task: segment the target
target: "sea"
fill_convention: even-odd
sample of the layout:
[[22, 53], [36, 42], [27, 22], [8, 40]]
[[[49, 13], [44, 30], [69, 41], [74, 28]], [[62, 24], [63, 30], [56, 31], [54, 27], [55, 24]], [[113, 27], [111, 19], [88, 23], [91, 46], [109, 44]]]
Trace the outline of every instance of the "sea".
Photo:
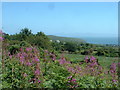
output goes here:
[[96, 44], [106, 45], [107, 44], [114, 45], [118, 45], [118, 37], [82, 37], [81, 39], [85, 40], [87, 43]]

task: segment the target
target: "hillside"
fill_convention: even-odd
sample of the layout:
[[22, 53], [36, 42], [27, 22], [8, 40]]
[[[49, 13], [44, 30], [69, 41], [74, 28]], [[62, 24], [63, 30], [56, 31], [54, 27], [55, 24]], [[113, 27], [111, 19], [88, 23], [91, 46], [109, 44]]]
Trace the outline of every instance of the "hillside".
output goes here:
[[65, 37], [56, 36], [52, 35], [47, 35], [50, 39], [54, 41], [59, 40], [63, 42], [68, 42], [81, 43], [81, 42], [85, 43], [85, 41], [81, 39], [77, 38]]

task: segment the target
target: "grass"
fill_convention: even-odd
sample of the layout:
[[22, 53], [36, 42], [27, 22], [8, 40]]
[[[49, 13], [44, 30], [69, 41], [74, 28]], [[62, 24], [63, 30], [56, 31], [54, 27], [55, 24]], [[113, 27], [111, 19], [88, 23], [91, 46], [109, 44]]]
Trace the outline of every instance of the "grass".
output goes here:
[[[97, 61], [101, 64], [100, 65], [107, 69], [109, 69], [110, 65], [115, 61], [115, 63], [118, 63], [118, 58], [116, 57], [112, 57], [98, 56], [93, 56], [99, 60]], [[73, 62], [74, 63], [79, 63], [79, 62], [84, 60], [85, 56], [86, 55], [74, 54], [64, 54], [64, 55], [67, 59], [68, 60]]]
[[71, 42], [78, 43], [78, 44], [82, 42], [84, 43], [87, 42], [79, 38], [66, 37], [55, 36], [53, 35], [48, 35], [49, 38], [54, 41], [59, 40], [63, 42]]

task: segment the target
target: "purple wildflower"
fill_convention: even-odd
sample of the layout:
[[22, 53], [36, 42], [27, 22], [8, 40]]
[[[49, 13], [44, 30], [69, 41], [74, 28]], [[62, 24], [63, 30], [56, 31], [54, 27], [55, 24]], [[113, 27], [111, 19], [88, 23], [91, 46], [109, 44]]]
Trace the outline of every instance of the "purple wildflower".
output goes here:
[[20, 51], [23, 51], [22, 47], [21, 49], [20, 47]]
[[115, 83], [118, 81], [116, 80], [111, 80]]
[[31, 66], [33, 64], [29, 62], [26, 63], [27, 66]]
[[69, 76], [69, 77], [66, 78], [68, 79], [73, 78], [71, 77], [73, 76]]
[[39, 60], [36, 56], [34, 59], [37, 63]]
[[87, 55], [85, 58], [85, 61], [87, 64], [89, 59]]
[[68, 67], [68, 71], [74, 73], [75, 73], [75, 72], [74, 68], [70, 67]]
[[37, 75], [41, 74], [40, 73], [40, 70], [38, 69], [37, 68], [34, 74]]
[[79, 71], [81, 71], [81, 67], [77, 66], [76, 65], [76, 69]]
[[0, 37], [0, 41], [3, 41], [3, 37]]
[[24, 64], [24, 60], [22, 59], [20, 59], [21, 64]]
[[26, 51], [32, 51], [32, 48], [26, 48]]
[[48, 50], [44, 50], [45, 53], [48, 53]]
[[12, 55], [8, 56], [11, 58], [9, 59], [12, 59]]
[[71, 82], [76, 82], [76, 79], [72, 79]]
[[29, 76], [25, 73], [22, 75], [25, 77]]
[[97, 59], [93, 56], [91, 56], [90, 59], [91, 62], [93, 62]]
[[38, 80], [38, 84], [39, 83], [42, 81]]
[[56, 60], [56, 56], [54, 55], [52, 55], [52, 60], [55, 61]]
[[118, 67], [120, 67], [120, 61], [118, 64]]
[[64, 58], [59, 60], [59, 64], [63, 64], [67, 62], [66, 61]]
[[115, 73], [116, 71], [116, 65], [117, 64], [113, 63], [112, 64], [110, 67], [110, 71], [111, 73]]

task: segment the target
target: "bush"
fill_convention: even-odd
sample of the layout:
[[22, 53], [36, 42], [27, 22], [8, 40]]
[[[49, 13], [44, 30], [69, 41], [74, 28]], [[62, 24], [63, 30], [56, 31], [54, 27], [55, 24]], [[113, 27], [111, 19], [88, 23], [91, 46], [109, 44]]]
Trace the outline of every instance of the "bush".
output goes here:
[[19, 51], [20, 50], [20, 46], [18, 45], [13, 45], [9, 47], [9, 51], [11, 55], [12, 55]]
[[42, 35], [44, 36], [34, 35], [32, 36], [27, 37], [26, 41], [28, 42], [33, 46], [38, 46], [40, 48], [46, 49], [50, 49], [51, 47], [51, 43], [49, 39], [48, 40], [47, 36]]
[[64, 46], [65, 50], [69, 51], [70, 52], [75, 52], [77, 49], [77, 45], [71, 42], [66, 42], [66, 44]]
[[20, 44], [21, 47], [31, 47], [31, 46], [28, 42], [24, 41], [23, 40]]
[[[40, 51], [37, 50], [39, 49], [26, 47], [20, 49], [20, 52], [17, 53], [12, 55], [8, 54], [3, 56], [2, 63], [3, 70], [2, 75], [2, 81], [3, 88], [53, 88], [57, 89], [62, 88], [60, 89], [75, 88], [79, 88], [77, 89], [84, 88], [117, 88], [118, 86], [117, 74], [116, 63], [111, 64], [110, 69], [110, 70], [103, 69], [105, 68], [101, 66], [100, 66], [96, 58], [92, 56], [89, 58], [90, 57], [85, 57], [85, 59], [82, 64], [79, 64], [80, 62], [77, 63], [68, 61], [64, 56], [59, 57], [56, 57], [55, 52], [51, 52], [47, 50], [40, 49]], [[15, 50], [13, 49], [18, 48], [18, 46], [13, 45], [10, 50]], [[108, 72], [109, 70], [109, 73], [105, 74], [106, 70]], [[6, 53], [8, 53], [7, 50]], [[39, 52], [42, 51], [41, 53]]]

